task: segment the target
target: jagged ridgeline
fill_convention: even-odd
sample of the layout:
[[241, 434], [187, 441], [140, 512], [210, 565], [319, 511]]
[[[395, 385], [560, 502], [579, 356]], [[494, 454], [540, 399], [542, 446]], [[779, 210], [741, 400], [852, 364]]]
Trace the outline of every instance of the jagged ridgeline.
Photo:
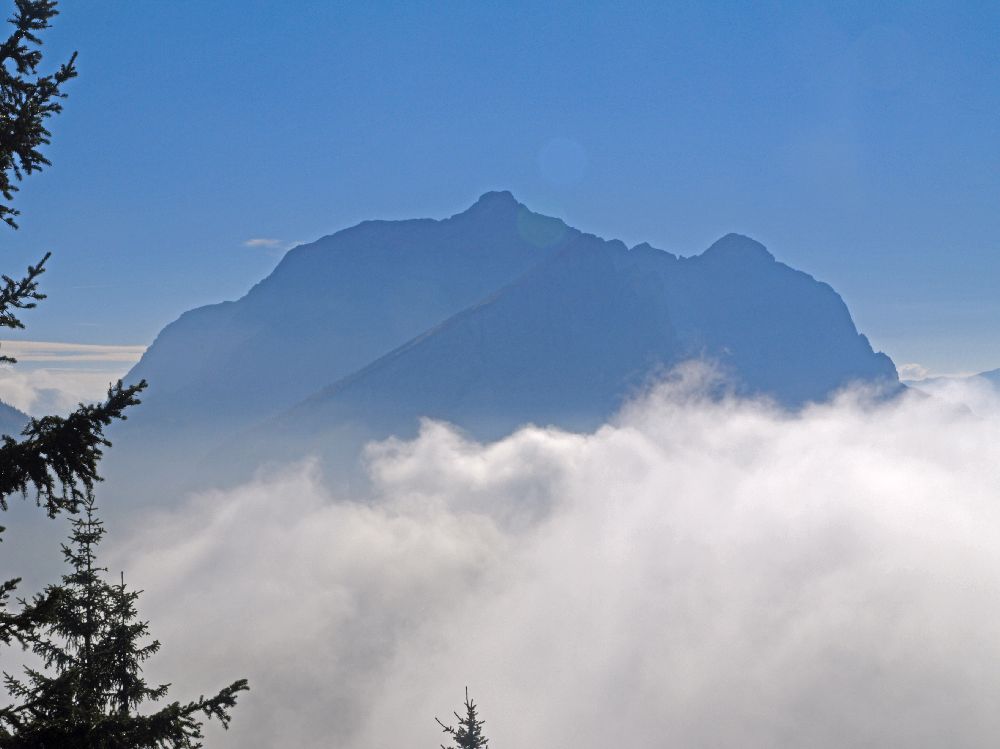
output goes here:
[[710, 359], [727, 375], [738, 392], [767, 395], [790, 407], [825, 398], [853, 380], [898, 385], [895, 366], [858, 332], [843, 301], [831, 287], [777, 261], [760, 243], [741, 235], [728, 234], [698, 256], [680, 257], [644, 244], [633, 247], [584, 233], [556, 219], [531, 212], [508, 192], [490, 192], [464, 212], [443, 220], [368, 221], [288, 252], [273, 272], [240, 299], [190, 310], [165, 328], [127, 378], [150, 381], [141, 416], [117, 428], [134, 433], [113, 456], [112, 478], [137, 470], [147, 488], [151, 472], [164, 471], [177, 480], [199, 465], [198, 481], [240, 479], [261, 462], [319, 452], [349, 465], [365, 439], [414, 434], [421, 416], [447, 420], [482, 438], [495, 438], [527, 422], [584, 430], [601, 424], [651, 375], [691, 358]]

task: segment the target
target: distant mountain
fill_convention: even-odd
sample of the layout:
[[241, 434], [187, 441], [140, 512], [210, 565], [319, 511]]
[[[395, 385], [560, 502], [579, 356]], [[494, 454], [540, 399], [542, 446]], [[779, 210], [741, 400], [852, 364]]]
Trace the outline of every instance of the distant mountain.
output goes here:
[[995, 369], [997, 370], [993, 370], [981, 373], [978, 376], [983, 378], [991, 382], [995, 386], [1000, 387], [1000, 369]]
[[30, 419], [28, 415], [13, 407], [0, 401], [0, 435], [18, 436]]
[[893, 363], [859, 334], [842, 299], [827, 285], [776, 261], [759, 242], [730, 233], [699, 256], [684, 258], [643, 245], [632, 248], [569, 228], [560, 220], [532, 213], [505, 191], [483, 195], [469, 210], [445, 220], [369, 221], [289, 252], [272, 274], [239, 300], [192, 310], [164, 329], [130, 374], [130, 381], [144, 376], [151, 382], [145, 405], [119, 430], [130, 434], [112, 452], [155, 470], [185, 471], [214, 445], [228, 444], [227, 455], [245, 454], [244, 464], [321, 445], [342, 447], [370, 437], [412, 433], [420, 416], [448, 419], [482, 437], [496, 437], [528, 421], [580, 429], [598, 425], [653, 374], [689, 358], [709, 358], [729, 374], [739, 392], [768, 395], [791, 407], [822, 398], [855, 380], [899, 385]]
[[919, 389], [926, 388], [953, 382], [965, 382], [975, 380], [984, 380], [990, 383], [995, 387], [1000, 389], [1000, 369], [997, 369], [972, 375], [964, 376], [942, 376], [930, 377], [918, 380], [908, 380], [904, 381], [905, 385]]
[[691, 358], [707, 358], [733, 377], [737, 391], [769, 395], [790, 406], [821, 399], [852, 381], [896, 381], [895, 368], [887, 356], [874, 354], [867, 340], [857, 333], [842, 299], [828, 286], [777, 262], [758, 242], [734, 234], [722, 238], [700, 257], [680, 258], [645, 245], [629, 250], [622, 244], [580, 234], [568, 246], [507, 288], [305, 401], [262, 431], [281, 426], [280, 434], [320, 433], [348, 423], [367, 427], [374, 437], [413, 432], [421, 415], [454, 422], [481, 438], [496, 438], [527, 422], [585, 429], [597, 427], [654, 374]]
[[468, 210], [446, 220], [368, 221], [288, 252], [274, 271], [239, 300], [191, 310], [163, 330], [127, 378], [150, 380], [142, 420], [160, 429], [164, 420], [174, 426], [217, 424], [224, 431], [283, 409], [361, 367], [497, 290], [561, 248], [579, 234], [560, 221], [530, 213], [507, 193], [487, 193]]

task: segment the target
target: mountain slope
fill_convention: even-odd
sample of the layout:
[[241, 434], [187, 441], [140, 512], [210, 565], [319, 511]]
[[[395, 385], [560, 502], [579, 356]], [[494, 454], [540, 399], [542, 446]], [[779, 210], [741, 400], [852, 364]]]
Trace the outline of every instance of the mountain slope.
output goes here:
[[0, 435], [7, 435], [17, 437], [29, 421], [29, 416], [18, 409], [0, 401]]
[[888, 357], [873, 352], [866, 338], [858, 333], [842, 300], [829, 286], [777, 262], [760, 244], [735, 234], [725, 237], [700, 256], [682, 259], [644, 245], [628, 250], [622, 244], [582, 235], [534, 271], [492, 297], [316, 395], [260, 429], [261, 444], [349, 430], [372, 438], [413, 433], [421, 416], [450, 420], [481, 438], [495, 438], [526, 422], [590, 429], [610, 417], [628, 395], [647, 382], [650, 375], [690, 358], [707, 358], [732, 377], [732, 384], [740, 393], [768, 395], [791, 407], [823, 398], [852, 381], [879, 381], [898, 387], [895, 369]]
[[[508, 192], [489, 192], [464, 212], [443, 220], [368, 221], [288, 252], [272, 273], [240, 299], [191, 310], [164, 328], [125, 380], [149, 380], [141, 409], [128, 421], [109, 430], [116, 445], [105, 462], [110, 487], [124, 486], [123, 492], [146, 491], [149, 483], [176, 484], [212, 446], [254, 423], [282, 411], [321, 388], [344, 377], [488, 295], [561, 248], [579, 233], [558, 220], [531, 213]], [[127, 474], [139, 477], [133, 483], [114, 480]]]
[[176, 425], [222, 419], [230, 426], [291, 405], [311, 392], [359, 368], [496, 290], [553, 252], [577, 233], [559, 221], [531, 213], [507, 192], [486, 193], [469, 210], [445, 220], [369, 221], [289, 251], [273, 272], [239, 300], [191, 310], [164, 329], [129, 375], [129, 382], [145, 377], [151, 382], [145, 398], [147, 419], [166, 419]]

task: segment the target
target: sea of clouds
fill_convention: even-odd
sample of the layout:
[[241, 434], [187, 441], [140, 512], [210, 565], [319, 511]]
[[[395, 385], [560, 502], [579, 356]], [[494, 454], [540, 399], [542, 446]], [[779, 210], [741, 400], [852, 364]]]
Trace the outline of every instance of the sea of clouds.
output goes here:
[[239, 677], [249, 677], [252, 691], [240, 701], [230, 733], [212, 732], [208, 745], [218, 747], [436, 747], [443, 738], [433, 717], [449, 718], [469, 685], [494, 747], [822, 747], [983, 747], [1000, 735], [1000, 407], [996, 392], [975, 383], [947, 383], [932, 397], [916, 392], [888, 402], [858, 391], [792, 415], [761, 401], [702, 399], [703, 372], [691, 368], [629, 405], [614, 422], [589, 435], [528, 427], [494, 444], [478, 444], [443, 424], [427, 423], [416, 441], [373, 444], [367, 454], [372, 489], [364, 498], [335, 496], [309, 459], [235, 490], [201, 494], [112, 543], [111, 567], [145, 592], [140, 609], [164, 647], [146, 670], [151, 679], [170, 680], [175, 700], [212, 691]]

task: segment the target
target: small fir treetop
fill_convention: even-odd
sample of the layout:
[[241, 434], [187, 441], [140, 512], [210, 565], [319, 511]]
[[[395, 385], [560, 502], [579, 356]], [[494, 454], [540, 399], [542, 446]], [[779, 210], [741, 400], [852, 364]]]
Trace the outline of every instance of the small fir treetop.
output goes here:
[[108, 583], [101, 574], [107, 571], [97, 565], [96, 548], [106, 532], [89, 497], [82, 517], [74, 518], [70, 544], [63, 546], [63, 553], [70, 570], [58, 586], [51, 586], [31, 603], [21, 602], [25, 610], [48, 612], [27, 644], [43, 663], [40, 669], [26, 668], [23, 680], [4, 674], [5, 688], [15, 703], [0, 711], [0, 749], [43, 749], [49, 747], [74, 747], [78, 749], [192, 749], [200, 746], [202, 719], [216, 718], [227, 728], [239, 692], [249, 689], [245, 680], [238, 680], [212, 697], [203, 697], [186, 703], [173, 702], [153, 712], [138, 713], [139, 707], [164, 699], [169, 685], [150, 686], [142, 676], [142, 664], [159, 650], [160, 642], [148, 639], [148, 623], [138, 619], [136, 603], [140, 593], [127, 588], [123, 575], [119, 584]]
[[465, 692], [465, 717], [455, 711], [454, 715], [458, 722], [457, 727], [448, 726], [435, 717], [435, 719], [442, 728], [445, 733], [450, 735], [453, 742], [452, 748], [441, 745], [441, 749], [480, 749], [488, 746], [488, 740], [483, 734], [482, 730], [485, 722], [478, 719], [476, 705], [469, 697], [467, 686]]

